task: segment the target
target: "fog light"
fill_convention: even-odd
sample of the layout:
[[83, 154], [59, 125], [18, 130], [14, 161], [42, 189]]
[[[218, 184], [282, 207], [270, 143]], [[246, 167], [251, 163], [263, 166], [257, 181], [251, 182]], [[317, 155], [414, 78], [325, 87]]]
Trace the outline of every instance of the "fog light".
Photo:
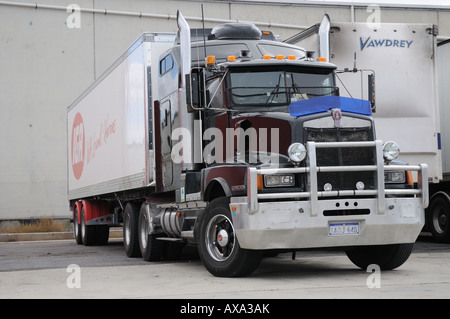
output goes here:
[[329, 183], [325, 183], [323, 187], [324, 191], [328, 192], [332, 190], [332, 185]]
[[356, 184], [356, 189], [359, 190], [364, 190], [365, 186], [363, 182], [362, 181], [358, 181]]

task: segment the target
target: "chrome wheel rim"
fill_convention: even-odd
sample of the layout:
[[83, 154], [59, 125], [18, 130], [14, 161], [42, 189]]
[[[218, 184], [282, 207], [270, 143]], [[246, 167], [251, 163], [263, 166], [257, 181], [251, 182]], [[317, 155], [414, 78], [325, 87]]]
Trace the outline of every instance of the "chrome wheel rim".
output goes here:
[[84, 212], [84, 208], [82, 209], [81, 222], [81, 237], [84, 238], [85, 238], [86, 230], [85, 216]]
[[434, 209], [433, 214], [433, 225], [436, 232], [441, 234], [445, 232], [448, 226], [448, 219], [445, 211], [445, 207], [443, 206], [438, 206]]
[[78, 215], [78, 210], [76, 209], [74, 218], [73, 225], [74, 236], [77, 237], [79, 236], [79, 232]]
[[224, 215], [220, 214], [213, 217], [209, 222], [206, 228], [206, 236], [205, 240], [208, 253], [214, 260], [222, 262], [228, 259], [232, 254], [234, 250], [235, 246], [235, 233], [234, 228], [230, 219]]
[[126, 217], [124, 223], [124, 238], [126, 245], [129, 245], [131, 241], [131, 233], [130, 226], [131, 228], [130, 218], [128, 217]]
[[146, 215], [144, 213], [143, 219], [141, 224], [140, 222], [140, 228], [139, 230], [141, 247], [145, 249], [147, 247], [148, 241], [149, 232], [148, 227], [148, 220]]

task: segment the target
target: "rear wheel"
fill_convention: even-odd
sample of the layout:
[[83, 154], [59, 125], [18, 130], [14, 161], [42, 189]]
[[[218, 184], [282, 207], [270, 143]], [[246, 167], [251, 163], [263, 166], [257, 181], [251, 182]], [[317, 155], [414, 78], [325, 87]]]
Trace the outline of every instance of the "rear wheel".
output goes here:
[[126, 205], [123, 217], [123, 233], [124, 245], [125, 251], [128, 257], [140, 257], [141, 253], [139, 243], [139, 233], [138, 228], [140, 204], [136, 203], [130, 202]]
[[163, 242], [157, 239], [156, 235], [151, 233], [151, 218], [144, 206], [140, 209], [138, 226], [139, 228], [139, 243], [140, 251], [142, 256], [145, 261], [156, 261], [161, 259], [163, 251]]
[[409, 257], [413, 248], [413, 243], [406, 244], [399, 244], [357, 247], [350, 250], [346, 251], [348, 258], [357, 266], [365, 270], [366, 270], [369, 265], [374, 264], [378, 265], [381, 270], [392, 270], [402, 265]]
[[75, 204], [73, 210], [74, 208], [73, 227], [74, 237], [76, 241], [77, 244], [81, 245], [82, 243], [80, 226], [79, 219], [80, 216], [79, 205]]
[[96, 228], [97, 228], [96, 231], [97, 235], [96, 242], [97, 245], [105, 245], [108, 243], [109, 237], [109, 226], [107, 225], [97, 225]]
[[85, 207], [84, 204], [81, 210], [81, 217], [80, 230], [81, 240], [84, 246], [91, 246], [95, 244], [96, 240], [96, 227], [93, 225], [87, 225], [86, 218]]
[[238, 242], [232, 222], [229, 207], [229, 198], [222, 197], [212, 200], [205, 210], [199, 222], [199, 241], [198, 248], [200, 257], [206, 269], [215, 276], [224, 277], [235, 277], [247, 275], [251, 273], [258, 267], [263, 255], [262, 251], [242, 249]]

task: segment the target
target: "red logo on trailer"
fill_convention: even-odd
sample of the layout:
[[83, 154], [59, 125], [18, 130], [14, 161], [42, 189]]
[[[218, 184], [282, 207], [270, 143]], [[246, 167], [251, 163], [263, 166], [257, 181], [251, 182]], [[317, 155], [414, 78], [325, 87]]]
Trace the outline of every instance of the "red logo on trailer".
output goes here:
[[71, 160], [74, 177], [78, 180], [81, 176], [83, 171], [85, 155], [85, 133], [83, 121], [81, 114], [77, 113], [75, 116], [72, 129], [71, 150]]

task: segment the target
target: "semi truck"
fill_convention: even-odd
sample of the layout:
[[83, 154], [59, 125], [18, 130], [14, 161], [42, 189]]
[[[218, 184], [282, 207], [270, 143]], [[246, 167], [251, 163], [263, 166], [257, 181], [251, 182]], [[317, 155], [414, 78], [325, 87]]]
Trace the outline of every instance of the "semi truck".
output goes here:
[[[110, 227], [122, 226], [125, 254], [130, 257], [141, 257], [148, 261], [177, 258], [186, 244], [196, 244], [203, 265], [212, 275], [228, 277], [249, 275], [255, 270], [266, 253], [311, 248], [335, 248], [344, 250], [354, 264], [365, 270], [372, 263], [385, 270], [397, 268], [407, 260], [424, 223], [424, 210], [428, 204], [428, 168], [426, 164], [409, 165], [398, 160], [399, 148], [391, 139], [381, 141], [376, 133], [372, 115], [375, 105], [367, 100], [341, 96], [337, 81], [336, 67], [324, 55], [314, 59], [305, 48], [278, 41], [271, 32], [262, 31], [253, 24], [237, 23], [219, 25], [211, 29], [191, 29], [182, 15], [177, 13], [179, 33], [145, 33], [68, 108], [68, 194], [76, 242], [85, 245], [107, 244]], [[321, 29], [330, 29], [329, 20], [323, 19]], [[414, 183], [411, 177], [413, 171], [418, 181]], [[367, 86], [374, 91], [372, 80]]]
[[[359, 98], [376, 98], [376, 108], [372, 112], [379, 139], [394, 139], [402, 150], [399, 159], [412, 163], [426, 163], [429, 168], [429, 206], [426, 210], [426, 223], [423, 231], [430, 232], [436, 241], [450, 243], [450, 150], [448, 146], [450, 131], [447, 124], [449, 104], [449, 84], [448, 69], [449, 40], [437, 44], [438, 29], [436, 25], [426, 24], [382, 23], [378, 24], [364, 23], [332, 23], [326, 33], [320, 34], [318, 24], [286, 40], [287, 44], [308, 45], [310, 49], [318, 54], [321, 43], [330, 47], [328, 54], [331, 62], [337, 66], [340, 80], [339, 84], [341, 95]], [[376, 93], [367, 91], [367, 86], [362, 86], [363, 75], [368, 73], [376, 76], [377, 89]]]

